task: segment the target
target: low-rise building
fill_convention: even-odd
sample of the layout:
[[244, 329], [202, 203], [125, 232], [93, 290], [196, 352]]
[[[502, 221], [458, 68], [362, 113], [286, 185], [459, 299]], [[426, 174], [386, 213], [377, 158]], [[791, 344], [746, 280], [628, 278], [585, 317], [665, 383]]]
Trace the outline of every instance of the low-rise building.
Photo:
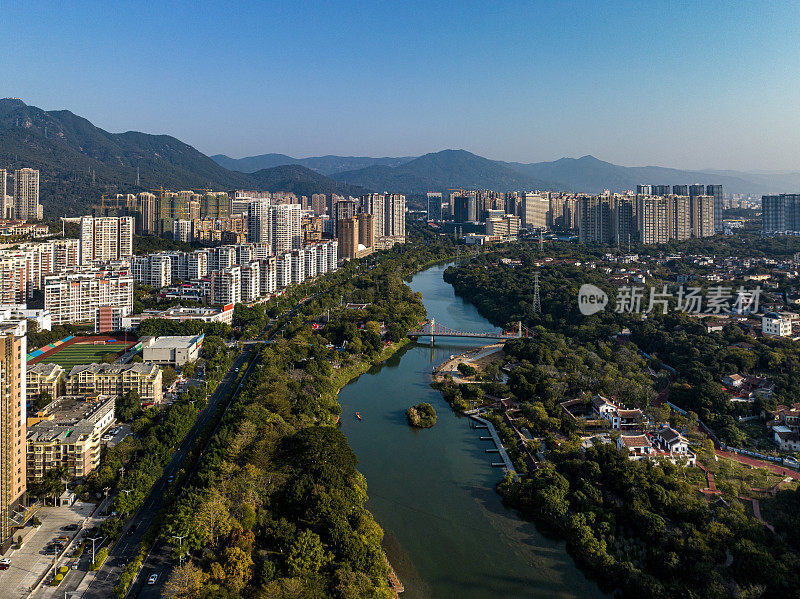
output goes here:
[[640, 409], [627, 409], [620, 405], [600, 395], [595, 395], [592, 399], [593, 410], [599, 417], [610, 422], [612, 430], [627, 430], [640, 427], [645, 420], [643, 413]]
[[163, 398], [161, 369], [154, 363], [133, 363], [131, 364], [90, 364], [73, 366], [66, 378], [66, 393], [72, 395], [85, 395], [96, 393], [115, 395], [123, 395], [131, 390], [136, 390], [140, 396], [143, 407], [160, 403]]
[[146, 310], [142, 313], [128, 316], [122, 318], [122, 326], [123, 330], [134, 330], [145, 320], [151, 318], [157, 318], [178, 321], [196, 320], [206, 323], [210, 323], [217, 322], [230, 325], [232, 323], [234, 307], [232, 303], [219, 307], [173, 307], [162, 311], [158, 310]]
[[786, 451], [796, 451], [800, 450], [800, 436], [796, 430], [784, 425], [777, 425], [772, 427], [775, 442], [778, 444], [780, 449]]
[[196, 336], [164, 336], [145, 340], [142, 346], [144, 362], [180, 366], [188, 362], [198, 360], [204, 337], [204, 333]]
[[32, 402], [39, 398], [42, 392], [47, 392], [51, 399], [57, 399], [62, 393], [65, 372], [63, 368], [57, 364], [41, 362], [27, 367], [26, 380], [26, 398], [28, 402]]
[[28, 428], [26, 443], [27, 484], [37, 483], [42, 480], [46, 472], [63, 466], [71, 477], [82, 477], [87, 475], [99, 465], [101, 452], [101, 436], [114, 422], [115, 396], [104, 395], [62, 397], [50, 404], [37, 415], [39, 421]]
[[648, 460], [655, 451], [650, 441], [646, 435], [641, 434], [624, 435], [620, 435], [617, 441], [617, 446], [622, 449], [627, 449], [629, 453], [629, 459], [636, 461]]
[[762, 332], [765, 336], [778, 337], [790, 336], [792, 333], [792, 322], [790, 318], [777, 313], [767, 313], [762, 318]]

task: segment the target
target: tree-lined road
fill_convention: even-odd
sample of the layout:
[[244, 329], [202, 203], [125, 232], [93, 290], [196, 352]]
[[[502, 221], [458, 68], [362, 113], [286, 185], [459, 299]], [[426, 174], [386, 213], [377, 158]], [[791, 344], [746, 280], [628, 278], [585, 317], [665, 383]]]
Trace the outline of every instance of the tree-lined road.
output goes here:
[[[209, 399], [208, 403], [201, 413], [165, 468], [162, 477], [155, 483], [140, 509], [129, 522], [125, 532], [110, 552], [104, 564], [94, 577], [89, 587], [82, 596], [86, 599], [107, 599], [114, 596], [114, 588], [119, 581], [121, 574], [128, 562], [135, 558], [143, 535], [148, 530], [163, 504], [168, 478], [175, 475], [182, 466], [192, 445], [202, 432], [216, 411], [220, 403], [234, 387], [239, 370], [252, 353], [247, 351], [237, 357]], [[74, 591], [80, 585], [73, 583], [74, 588], [62, 589], [66, 591]], [[133, 534], [129, 535], [126, 531], [135, 526]], [[143, 569], [136, 581], [139, 583], [144, 573]], [[160, 577], [158, 587], [164, 581]]]

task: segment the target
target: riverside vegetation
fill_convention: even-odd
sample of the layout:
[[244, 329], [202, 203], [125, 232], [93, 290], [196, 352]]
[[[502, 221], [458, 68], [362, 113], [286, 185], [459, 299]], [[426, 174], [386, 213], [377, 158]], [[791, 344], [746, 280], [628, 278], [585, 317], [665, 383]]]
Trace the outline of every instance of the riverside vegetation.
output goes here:
[[[608, 590], [616, 589], [627, 597], [794, 597], [800, 578], [800, 545], [797, 529], [798, 490], [794, 487], [761, 500], [762, 508], [777, 526], [774, 534], [753, 516], [749, 502], [739, 501], [737, 488], [723, 489], [721, 500], [708, 502], [697, 490], [698, 470], [665, 463], [631, 462], [612, 442], [583, 449], [574, 424], [557, 405], [562, 401], [598, 393], [638, 403], [656, 420], [670, 419], [672, 426], [691, 428], [698, 415], [691, 411], [685, 418], [650, 404], [657, 392], [671, 385], [678, 401], [688, 401], [690, 394], [679, 392], [682, 385], [695, 389], [693, 400], [687, 407], [708, 415], [724, 436], [726, 422], [713, 419], [729, 416], [728, 407], [708, 398], [712, 375], [702, 375], [691, 363], [704, 361], [702, 371], [718, 372], [741, 365], [725, 351], [712, 359], [711, 352], [734, 339], [735, 331], [701, 337], [686, 325], [676, 329], [673, 316], [656, 314], [643, 323], [612, 312], [586, 317], [579, 314], [575, 300], [580, 283], [591, 282], [607, 288], [598, 273], [556, 264], [541, 268], [542, 315], [532, 312], [534, 262], [542, 257], [534, 248], [521, 244], [477, 257], [464, 266], [447, 269], [445, 276], [459, 294], [475, 304], [483, 315], [499, 327], [519, 319], [536, 333], [534, 338], [506, 342], [506, 357], [513, 366], [507, 384], [491, 390], [521, 404], [521, 415], [516, 424], [528, 428], [545, 449], [545, 462], [531, 473], [511, 442], [511, 431], [497, 413], [490, 416], [522, 475], [521, 480], [504, 479], [498, 488], [509, 503], [550, 530], [566, 538], [570, 552]], [[618, 343], [613, 337], [624, 326], [631, 326], [633, 341], [654, 343], [680, 366], [676, 381], [657, 359], [644, 359], [633, 343]], [[447, 380], [438, 386], [447, 399], [460, 409], [483, 398], [481, 393]], [[768, 343], [756, 356], [785, 351], [781, 344]], [[520, 259], [521, 265], [514, 268], [498, 263], [501, 256]], [[701, 458], [713, 460], [713, 455], [702, 445], [698, 448]], [[777, 379], [788, 390], [794, 382], [785, 374], [786, 382]]]
[[[285, 322], [281, 336], [262, 349], [258, 363], [240, 395], [233, 401], [201, 461], [198, 475], [187, 482], [165, 520], [161, 535], [167, 541], [174, 535], [185, 535], [181, 548], [192, 558], [174, 572], [164, 589], [167, 597], [390, 597], [385, 556], [381, 547], [382, 531], [366, 508], [366, 482], [357, 469], [357, 459], [337, 425], [341, 411], [336, 394], [344, 384], [408, 343], [405, 333], [426, 316], [420, 297], [405, 285], [402, 278], [429, 262], [445, 259], [453, 253], [448, 241], [429, 238], [416, 245], [407, 244], [376, 257], [369, 269], [362, 260], [338, 286], [303, 303]], [[349, 302], [366, 306], [355, 310], [342, 306]]]

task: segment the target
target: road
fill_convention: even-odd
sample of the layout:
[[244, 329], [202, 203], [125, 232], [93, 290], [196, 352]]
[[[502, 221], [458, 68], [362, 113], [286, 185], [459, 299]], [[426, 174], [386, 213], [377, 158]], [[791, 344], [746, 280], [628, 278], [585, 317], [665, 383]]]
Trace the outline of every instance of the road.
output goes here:
[[[174, 565], [174, 559], [172, 555], [174, 546], [158, 539], [143, 563], [139, 574], [129, 590], [128, 597], [155, 598], [160, 597], [162, 584], [167, 580]], [[240, 391], [245, 382], [258, 362], [258, 359], [253, 359], [241, 379], [230, 402], [226, 407], [226, 411]], [[196, 473], [200, 465], [200, 460], [198, 459], [186, 480], [190, 480]], [[203, 455], [216, 433], [216, 428], [199, 454]], [[152, 574], [158, 574], [158, 579], [155, 585], [149, 585], [147, 581]]]
[[[107, 599], [113, 596], [113, 591], [126, 564], [136, 556], [143, 535], [149, 528], [163, 504], [168, 477], [173, 475], [181, 468], [190, 448], [201, 433], [215, 412], [219, 404], [227, 395], [234, 385], [239, 370], [251, 353], [245, 352], [238, 356], [213, 393], [207, 405], [198, 417], [195, 423], [165, 468], [162, 476], [153, 486], [148, 496], [136, 514], [129, 522], [125, 532], [113, 548], [104, 564], [94, 577], [89, 587], [82, 595], [85, 599]], [[75, 581], [68, 586], [75, 588], [62, 588], [67, 592], [76, 590], [79, 582], [76, 577]], [[135, 526], [135, 533], [128, 535], [127, 530]], [[141, 579], [143, 572], [137, 580]]]

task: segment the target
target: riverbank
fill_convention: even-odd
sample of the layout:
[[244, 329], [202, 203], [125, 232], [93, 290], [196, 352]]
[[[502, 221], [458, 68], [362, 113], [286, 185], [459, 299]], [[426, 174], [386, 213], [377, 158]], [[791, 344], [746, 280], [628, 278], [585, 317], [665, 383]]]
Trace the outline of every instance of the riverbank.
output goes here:
[[477, 381], [469, 381], [464, 378], [458, 370], [459, 363], [465, 363], [478, 369], [482, 369], [490, 358], [497, 358], [502, 353], [505, 342], [501, 342], [479, 347], [451, 357], [446, 361], [434, 368], [432, 376], [434, 382], [444, 382], [449, 375], [455, 383], [474, 383]]
[[[340, 427], [358, 458], [358, 469], [368, 481], [368, 508], [385, 532], [382, 546], [405, 587], [405, 599], [456, 597], [463, 599], [495, 599], [501, 597], [547, 596], [562, 599], [602, 596], [593, 582], [587, 581], [566, 552], [564, 543], [541, 535], [533, 523], [520, 519], [515, 511], [506, 508], [495, 489], [501, 473], [490, 465], [498, 458], [485, 450], [495, 448], [491, 441], [481, 439], [465, 417], [447, 407], [440, 393], [431, 387], [431, 371], [451, 356], [484, 349], [475, 347], [475, 340], [455, 339], [432, 345], [411, 343], [393, 352], [385, 361], [354, 378], [341, 390], [338, 400], [343, 412], [350, 415], [357, 411], [363, 418], [342, 417]], [[474, 307], [454, 295], [451, 286], [442, 281], [442, 273], [450, 261], [415, 274], [410, 285], [412, 291], [421, 293], [428, 316], [467, 330], [482, 330], [489, 326]], [[410, 405], [428, 402], [438, 411], [437, 425], [429, 430], [409, 428], [405, 412]], [[477, 390], [484, 385], [466, 385]]]

